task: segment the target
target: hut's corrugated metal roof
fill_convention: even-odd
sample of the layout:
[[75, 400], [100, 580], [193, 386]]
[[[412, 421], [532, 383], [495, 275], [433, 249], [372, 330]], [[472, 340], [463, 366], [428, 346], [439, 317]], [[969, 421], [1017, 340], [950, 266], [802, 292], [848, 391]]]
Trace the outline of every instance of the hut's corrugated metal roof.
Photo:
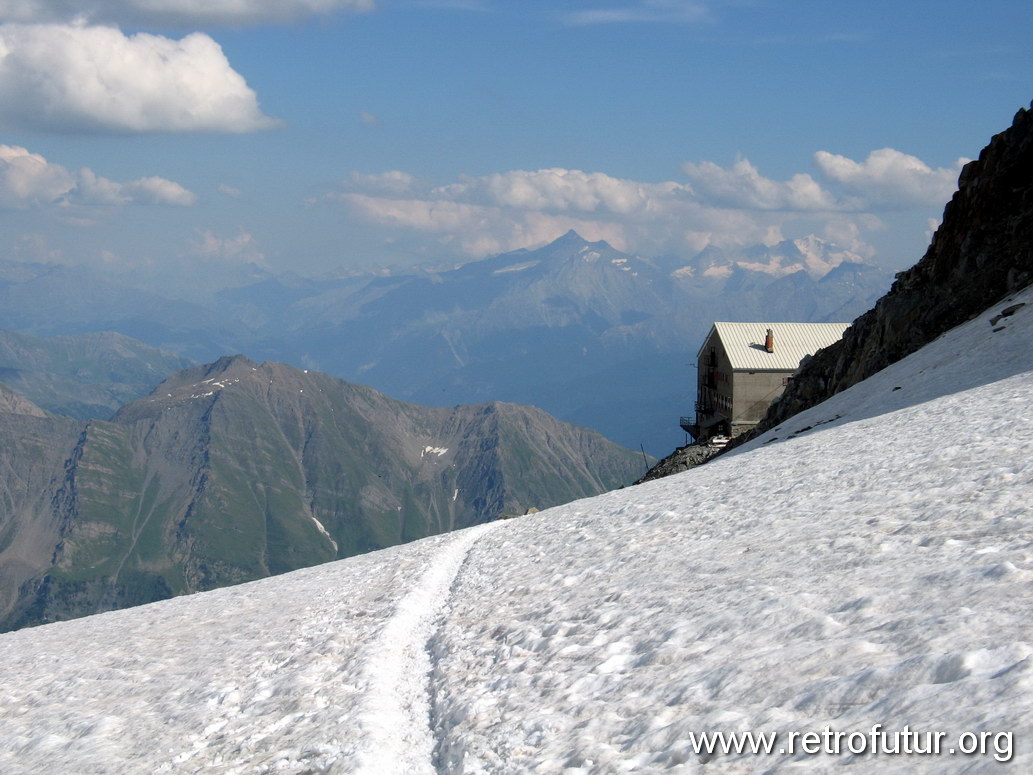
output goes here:
[[[751, 323], [731, 322], [715, 322], [714, 326], [734, 370], [763, 370], [796, 371], [802, 358], [832, 344], [840, 339], [850, 323], [816, 323], [764, 322]], [[764, 349], [765, 335], [768, 328], [772, 329], [774, 338], [774, 351], [770, 354]]]

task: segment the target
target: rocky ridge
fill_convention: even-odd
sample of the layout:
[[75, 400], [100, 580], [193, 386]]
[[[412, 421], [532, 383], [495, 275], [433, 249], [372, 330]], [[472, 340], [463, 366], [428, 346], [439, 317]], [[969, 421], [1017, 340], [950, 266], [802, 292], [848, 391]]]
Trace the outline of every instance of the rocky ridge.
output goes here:
[[0, 630], [75, 617], [260, 578], [496, 519], [503, 513], [552, 506], [621, 486], [643, 471], [640, 453], [618, 447], [593, 431], [563, 423], [535, 408], [498, 403], [432, 409], [395, 400], [370, 388], [277, 363], [257, 363], [238, 355], [173, 374], [149, 396], [124, 406], [111, 421], [79, 421], [33, 412], [31, 403], [14, 398], [0, 401], [15, 411], [0, 411], [0, 560]]
[[192, 365], [190, 359], [152, 347], [124, 335], [108, 331], [42, 338], [0, 330], [0, 381], [44, 410], [79, 419], [109, 419], [123, 404], [146, 395], [169, 374]]
[[1033, 109], [1019, 109], [1010, 128], [993, 137], [976, 160], [966, 165], [961, 172], [958, 190], [945, 208], [943, 220], [923, 258], [910, 269], [899, 274], [889, 292], [847, 329], [842, 340], [807, 360], [780, 399], [773, 404], [757, 430], [758, 434], [845, 389], [915, 351], [953, 327], [972, 318], [1033, 281]]

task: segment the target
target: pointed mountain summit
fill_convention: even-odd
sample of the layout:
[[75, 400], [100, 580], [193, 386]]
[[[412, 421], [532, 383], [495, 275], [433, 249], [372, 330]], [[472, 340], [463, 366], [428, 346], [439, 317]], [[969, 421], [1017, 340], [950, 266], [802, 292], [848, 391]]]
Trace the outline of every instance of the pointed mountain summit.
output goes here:
[[579, 247], [584, 244], [590, 244], [575, 230], [570, 228], [566, 233], [549, 243], [546, 247], [553, 247], [560, 248], [572, 246]]
[[[0, 481], [0, 487], [17, 490], [14, 512], [0, 516], [0, 528], [30, 560], [0, 579], [0, 626], [6, 629], [108, 610], [267, 576], [428, 536], [602, 492], [632, 481], [643, 470], [641, 454], [614, 445], [595, 432], [561, 422], [538, 409], [501, 403], [433, 409], [398, 401], [368, 387], [273, 362], [257, 363], [241, 355], [171, 374], [150, 396], [124, 406], [110, 422], [79, 423], [56, 417], [50, 429], [25, 427], [44, 418], [7, 416], [3, 444], [19, 453], [6, 461], [12, 482]], [[32, 436], [47, 439], [45, 456], [24, 446]], [[10, 570], [14, 557], [1, 550], [0, 567]], [[25, 490], [23, 480], [32, 480], [35, 490]]]
[[649, 258], [620, 251], [602, 239], [591, 243], [572, 229], [544, 246], [501, 254], [444, 271], [350, 279], [303, 297], [284, 296], [282, 305], [270, 303], [266, 288], [240, 289], [225, 297], [226, 307], [252, 319], [269, 321], [262, 333], [278, 348], [262, 354], [272, 360], [287, 360], [370, 385], [401, 398], [423, 404], [449, 405], [497, 400], [536, 405], [565, 420], [597, 429], [625, 446], [663, 453], [683, 437], [676, 423], [691, 390], [686, 367], [712, 320], [780, 319], [802, 323], [852, 318], [889, 285], [889, 274], [874, 267], [825, 282], [827, 268], [860, 258], [815, 238], [740, 250], [710, 248], [691, 261], [672, 257]]

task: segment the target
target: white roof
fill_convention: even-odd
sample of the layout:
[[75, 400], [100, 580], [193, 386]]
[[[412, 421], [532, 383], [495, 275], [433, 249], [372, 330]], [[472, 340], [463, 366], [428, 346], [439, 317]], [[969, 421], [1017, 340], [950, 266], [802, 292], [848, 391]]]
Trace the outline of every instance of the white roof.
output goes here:
[[[802, 358], [832, 344], [840, 339], [850, 323], [732, 322], [715, 322], [713, 327], [720, 339], [734, 370], [762, 370], [793, 371], [797, 369]], [[770, 354], [764, 349], [765, 335], [768, 328], [772, 329], [774, 337], [774, 351]]]

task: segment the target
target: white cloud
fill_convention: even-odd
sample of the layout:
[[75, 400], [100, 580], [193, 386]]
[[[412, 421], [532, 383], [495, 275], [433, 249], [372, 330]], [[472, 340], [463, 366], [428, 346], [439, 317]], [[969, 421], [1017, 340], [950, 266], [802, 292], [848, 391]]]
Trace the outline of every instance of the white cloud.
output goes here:
[[375, 7], [373, 0], [0, 0], [0, 22], [66, 22], [80, 20], [109, 23], [174, 25], [179, 26], [236, 25], [281, 22], [341, 11], [369, 11]]
[[129, 196], [129, 201], [140, 203], [163, 204], [182, 206], [188, 206], [196, 203], [196, 195], [175, 182], [159, 177], [151, 176], [132, 181], [122, 185], [123, 196]]
[[223, 183], [217, 184], [217, 191], [231, 198], [240, 198], [243, 192], [237, 188]]
[[789, 181], [779, 182], [763, 177], [747, 159], [740, 159], [728, 168], [724, 168], [712, 162], [685, 163], [682, 168], [690, 180], [697, 195], [717, 205], [739, 208], [766, 210], [814, 211], [831, 211], [843, 207], [807, 173], [796, 174]]
[[266, 266], [266, 256], [260, 249], [253, 235], [242, 230], [237, 236], [225, 238], [219, 236], [211, 230], [206, 229], [197, 231], [198, 239], [190, 243], [189, 255], [209, 260], [214, 260], [234, 264], [252, 263], [261, 266]]
[[483, 256], [547, 242], [574, 228], [588, 240], [605, 239], [618, 248], [624, 248], [626, 243], [622, 227], [617, 224], [532, 211], [516, 213], [496, 207], [457, 202], [440, 199], [395, 199], [355, 193], [337, 195], [353, 212], [368, 220], [387, 226], [421, 231], [435, 236], [441, 244], [452, 245], [468, 255]]
[[801, 172], [782, 182], [765, 177], [745, 158], [725, 168], [707, 160], [682, 166], [689, 182], [643, 182], [592, 172], [565, 169], [515, 170], [477, 177], [465, 176], [453, 183], [432, 189], [399, 170], [375, 175], [352, 173], [341, 192], [334, 194], [359, 220], [426, 235], [473, 256], [542, 244], [573, 228], [589, 239], [605, 239], [618, 248], [647, 254], [672, 253], [692, 254], [709, 245], [728, 247], [777, 243], [786, 235], [823, 234], [852, 252], [871, 258], [873, 250], [864, 237], [887, 227], [873, 212], [941, 204], [949, 195], [955, 174], [948, 170], [932, 170], [917, 159], [895, 152], [874, 152], [863, 164], [820, 151], [814, 159], [825, 180]]
[[711, 16], [707, 3], [700, 0], [640, 0], [640, 2], [614, 7], [588, 9], [567, 14], [562, 17], [567, 24], [577, 26], [619, 23], [695, 23], [709, 20]]
[[100, 176], [86, 167], [73, 172], [60, 165], [48, 162], [44, 157], [17, 146], [0, 145], [0, 208], [12, 210], [52, 207], [66, 207], [75, 205], [108, 207], [132, 204], [154, 204], [188, 206], [197, 201], [194, 194], [175, 182], [159, 177], [147, 177], [124, 183], [119, 183]]
[[535, 171], [518, 170], [476, 178], [464, 178], [458, 183], [438, 189], [434, 193], [450, 198], [471, 199], [505, 207], [529, 210], [630, 213], [647, 211], [651, 204], [659, 200], [676, 198], [686, 188], [676, 183], [650, 184], [612, 177], [602, 173], [588, 173], [578, 170], [553, 168]]
[[967, 159], [959, 159], [953, 168], [932, 168], [916, 157], [888, 148], [872, 151], [862, 163], [823, 150], [815, 153], [813, 158], [822, 180], [817, 180], [808, 173], [798, 173], [786, 181], [776, 181], [765, 177], [745, 158], [726, 168], [709, 161], [683, 164], [683, 168], [698, 198], [718, 205], [750, 209], [807, 212], [861, 212], [934, 206], [945, 203], [956, 188], [958, 176]]
[[933, 169], [919, 159], [891, 148], [885, 148], [871, 152], [863, 162], [854, 161], [844, 156], [822, 151], [815, 152], [814, 160], [824, 177], [841, 186], [847, 193], [862, 197], [867, 208], [926, 206], [941, 204], [947, 201], [955, 190], [960, 170], [969, 159], [959, 158], [954, 167]]
[[580, 171], [555, 168], [535, 171], [516, 170], [477, 178], [465, 177], [456, 183], [436, 188], [421, 187], [412, 177], [397, 171], [380, 175], [351, 174], [344, 191], [330, 196], [344, 203], [358, 219], [388, 227], [424, 233], [469, 255], [481, 256], [506, 250], [543, 244], [573, 228], [589, 240], [604, 239], [619, 249], [647, 252], [695, 252], [707, 245], [739, 240], [763, 241], [773, 224], [732, 209], [715, 208], [692, 199], [691, 188], [675, 182], [647, 183]]
[[832, 243], [859, 254], [865, 258], [872, 258], [872, 249], [865, 241], [863, 237], [864, 231], [875, 231], [885, 229], [884, 224], [876, 218], [872, 217], [856, 220], [845, 217], [839, 219], [833, 218], [829, 219], [823, 228], [822, 237]]
[[0, 149], [0, 207], [7, 209], [23, 209], [51, 204], [57, 202], [75, 187], [75, 180], [73, 175], [59, 165], [50, 165], [42, 155], [30, 153], [26, 148], [2, 145]]
[[261, 113], [254, 93], [230, 66], [219, 44], [203, 33], [193, 33], [179, 40], [148, 34], [127, 35], [113, 27], [38, 24], [26, 25], [0, 25], [0, 124], [8, 128], [104, 132], [168, 132], [191, 131], [246, 132], [274, 127], [278, 123]]

